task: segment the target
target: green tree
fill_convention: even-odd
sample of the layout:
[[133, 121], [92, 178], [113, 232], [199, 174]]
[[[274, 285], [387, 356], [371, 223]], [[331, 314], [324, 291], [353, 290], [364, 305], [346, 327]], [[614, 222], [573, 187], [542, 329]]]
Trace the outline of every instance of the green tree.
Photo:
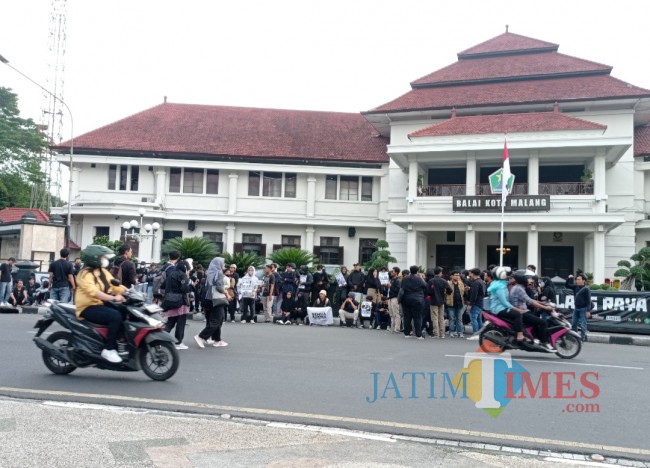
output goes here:
[[220, 255], [225, 259], [225, 266], [227, 267], [232, 264], [237, 265], [237, 272], [240, 276], [240, 277], [246, 274], [248, 267], [252, 265], [257, 270], [261, 268], [265, 265], [265, 259], [262, 257], [254, 253], [246, 253], [240, 252], [232, 254], [226, 252]]
[[202, 265], [206, 268], [212, 259], [217, 256], [217, 249], [215, 244], [209, 240], [202, 237], [190, 237], [184, 238], [178, 237], [169, 240], [164, 243], [162, 247], [162, 253], [167, 254], [173, 250], [179, 251], [182, 259], [188, 258], [192, 258], [195, 266]]
[[93, 238], [93, 245], [98, 245], [105, 246], [111, 249], [114, 253], [116, 257], [119, 255], [118, 252], [119, 247], [125, 243], [120, 240], [111, 241], [109, 236], [97, 236]]
[[277, 264], [280, 271], [284, 270], [287, 264], [292, 263], [298, 268], [303, 265], [309, 265], [314, 263], [318, 263], [319, 259], [314, 254], [302, 249], [294, 248], [282, 248], [275, 251], [268, 257], [272, 262]]
[[385, 240], [380, 240], [376, 242], [375, 246], [377, 249], [372, 255], [369, 261], [364, 264], [367, 271], [370, 268], [374, 268], [379, 270], [384, 267], [387, 268], [389, 263], [394, 263], [398, 261], [393, 257], [388, 249], [389, 245]]
[[614, 276], [621, 277], [625, 277], [621, 284], [621, 290], [631, 290], [633, 285], [638, 290], [650, 291], [650, 248], [644, 247], [637, 253], [630, 257], [634, 264], [626, 260], [620, 260], [617, 264], [621, 268], [614, 273]]
[[44, 134], [40, 132], [36, 124], [30, 119], [24, 119], [19, 116], [18, 98], [9, 88], [0, 87], [0, 208], [11, 206], [18, 206], [29, 207], [32, 185], [42, 183], [44, 179], [44, 174], [40, 166], [40, 155], [47, 149], [48, 143]]

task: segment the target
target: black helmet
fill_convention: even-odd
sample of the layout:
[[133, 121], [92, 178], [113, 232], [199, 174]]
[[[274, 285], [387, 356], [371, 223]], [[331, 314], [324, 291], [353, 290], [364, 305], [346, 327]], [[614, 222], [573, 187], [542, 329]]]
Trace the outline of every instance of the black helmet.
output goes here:
[[88, 245], [81, 253], [81, 259], [85, 266], [95, 268], [101, 267], [101, 258], [104, 257], [110, 260], [110, 259], [114, 257], [114, 252], [109, 248], [104, 246], [98, 245]]
[[516, 283], [522, 285], [522, 286], [526, 286], [529, 278], [531, 278], [534, 276], [531, 271], [527, 270], [516, 270], [513, 275], [514, 278]]

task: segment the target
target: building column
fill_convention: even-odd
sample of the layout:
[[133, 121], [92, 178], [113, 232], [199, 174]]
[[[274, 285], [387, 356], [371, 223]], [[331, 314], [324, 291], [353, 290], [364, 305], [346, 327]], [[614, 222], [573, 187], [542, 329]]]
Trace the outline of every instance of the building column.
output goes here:
[[539, 238], [537, 229], [535, 224], [530, 224], [527, 239], [527, 248], [526, 265], [535, 265], [541, 274], [541, 266], [538, 261], [539, 257]]
[[166, 172], [164, 168], [158, 168], [155, 172], [155, 200], [156, 204], [164, 204], [166, 189], [165, 182], [166, 184]]
[[594, 237], [593, 232], [589, 234], [585, 234], [584, 243], [584, 260], [582, 268], [585, 272], [594, 272]]
[[477, 173], [477, 166], [475, 152], [471, 151], [467, 153], [466, 180], [466, 195], [471, 196], [476, 195]]
[[605, 277], [605, 230], [603, 225], [597, 225], [595, 233], [594, 231], [593, 248], [593, 272], [594, 284], [600, 284], [604, 283]]
[[238, 183], [238, 179], [239, 175], [236, 173], [229, 173], [229, 189], [228, 210], [228, 214], [232, 215], [236, 214], [237, 204]]
[[473, 268], [478, 266], [478, 262], [476, 254], [477, 250], [476, 241], [476, 232], [473, 228], [473, 224], [468, 224], [466, 229], [465, 238], [465, 265], [467, 269]]
[[306, 231], [305, 250], [311, 253], [313, 252], [314, 248], [314, 237], [315, 229], [311, 226], [307, 226]]
[[152, 262], [159, 263], [161, 260], [161, 253], [163, 234], [163, 230], [162, 225], [158, 232], [154, 236], [152, 240]]
[[307, 192], [306, 213], [307, 217], [314, 217], [315, 215], [316, 180], [315, 176], [310, 175], [307, 179]]
[[539, 195], [539, 150], [530, 150], [529, 154], [528, 169], [528, 195]]
[[419, 172], [419, 166], [416, 160], [412, 159], [414, 160], [409, 161], [409, 171], [408, 178], [409, 182], [408, 199], [409, 204], [413, 203], [417, 197], [417, 187]]
[[407, 263], [406, 268], [417, 264], [417, 231], [413, 225], [409, 224], [407, 227]]
[[605, 150], [600, 148], [599, 148], [594, 159], [593, 185], [595, 199], [597, 204], [597, 212], [601, 212], [604, 213], [606, 209], [606, 204], [605, 200], [607, 199], [606, 182], [606, 167]]
[[79, 183], [82, 170], [82, 169], [76, 166], [73, 169], [71, 177], [72, 181], [72, 199], [74, 200], [78, 198], [79, 196]]
[[234, 223], [229, 223], [231, 224], [226, 225], [226, 236], [225, 251], [231, 254], [235, 253], [234, 252], [235, 237], [236, 227]]

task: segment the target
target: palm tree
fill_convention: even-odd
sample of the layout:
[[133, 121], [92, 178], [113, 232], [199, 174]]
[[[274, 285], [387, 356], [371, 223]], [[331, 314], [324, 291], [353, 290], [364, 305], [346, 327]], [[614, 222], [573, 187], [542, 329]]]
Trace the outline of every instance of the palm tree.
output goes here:
[[247, 253], [239, 252], [232, 254], [225, 252], [220, 255], [224, 258], [226, 267], [232, 264], [237, 264], [237, 273], [241, 276], [245, 275], [249, 266], [253, 266], [256, 270], [262, 268], [265, 264], [265, 259], [262, 257], [254, 253]]
[[625, 290], [631, 290], [633, 285], [638, 290], [650, 290], [650, 248], [645, 247], [629, 258], [637, 264], [632, 265], [628, 260], [620, 260], [617, 265], [625, 268], [621, 268], [614, 273], [614, 276], [620, 277], [624, 277], [620, 289]]
[[202, 237], [194, 237], [182, 238], [178, 237], [169, 240], [164, 243], [162, 247], [162, 253], [167, 254], [173, 250], [179, 251], [182, 259], [188, 258], [192, 258], [195, 266], [202, 265], [207, 266], [213, 258], [217, 256], [217, 249], [215, 244], [211, 241]]
[[268, 258], [274, 263], [278, 264], [278, 268], [280, 271], [284, 270], [287, 264], [292, 263], [298, 268], [303, 265], [308, 265], [319, 262], [319, 259], [314, 254], [302, 249], [294, 248], [280, 248], [282, 249], [275, 250]]

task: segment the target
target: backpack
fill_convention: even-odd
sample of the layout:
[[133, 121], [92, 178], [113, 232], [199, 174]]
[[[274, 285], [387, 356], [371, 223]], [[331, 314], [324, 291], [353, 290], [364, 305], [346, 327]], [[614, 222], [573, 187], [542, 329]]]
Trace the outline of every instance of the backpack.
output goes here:
[[111, 275], [115, 278], [122, 282], [122, 267], [121, 269], [122, 264], [116, 264], [116, 262], [114, 262], [110, 270]]
[[167, 264], [162, 270], [159, 274], [154, 277], [152, 285], [153, 291], [153, 296], [159, 298], [163, 298], [165, 291], [165, 286], [167, 277], [167, 273], [171, 267], [172, 269], [174, 265]]

